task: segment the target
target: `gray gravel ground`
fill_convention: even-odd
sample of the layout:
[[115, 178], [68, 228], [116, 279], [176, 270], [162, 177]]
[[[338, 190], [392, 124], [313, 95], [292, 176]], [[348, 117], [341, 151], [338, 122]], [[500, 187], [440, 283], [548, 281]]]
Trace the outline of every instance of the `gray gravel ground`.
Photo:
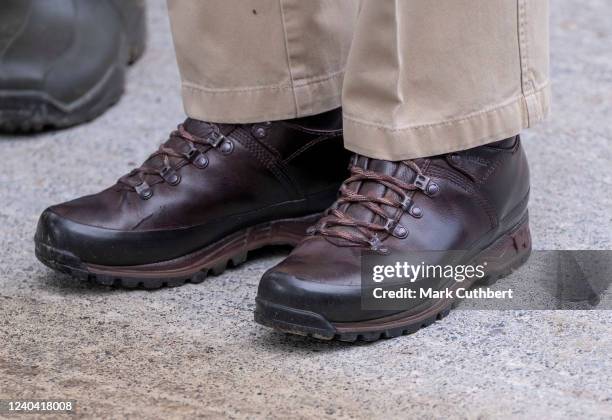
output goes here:
[[[186, 417], [319, 418], [612, 418], [612, 311], [453, 311], [448, 318], [411, 336], [364, 345], [326, 343], [274, 333], [252, 322], [253, 303], [260, 274], [284, 255], [284, 251], [267, 251], [245, 265], [198, 285], [150, 292], [117, 290], [76, 283], [43, 267], [34, 257], [32, 239], [38, 215], [48, 205], [100, 190], [147, 156], [183, 116], [177, 74], [163, 1], [150, 1], [150, 43], [145, 57], [130, 70], [127, 92], [119, 104], [95, 122], [73, 129], [36, 136], [0, 138], [0, 227], [0, 398], [65, 398], [78, 400], [78, 415], [99, 418], [147, 417], [152, 418]], [[533, 172], [532, 227], [536, 249], [612, 249], [612, 148], [609, 141], [612, 130], [612, 1], [553, 1], [552, 35], [553, 47], [554, 117], [546, 124], [524, 134]]]

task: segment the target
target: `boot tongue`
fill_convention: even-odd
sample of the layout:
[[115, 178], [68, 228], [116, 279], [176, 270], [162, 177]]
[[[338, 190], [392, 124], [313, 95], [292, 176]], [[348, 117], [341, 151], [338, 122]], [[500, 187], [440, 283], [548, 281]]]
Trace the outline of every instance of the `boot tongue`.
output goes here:
[[[414, 179], [416, 174], [411, 168], [400, 162], [387, 161], [362, 157], [360, 156], [356, 164], [363, 169], [380, 174], [388, 175], [410, 184]], [[381, 183], [373, 180], [365, 180], [367, 181], [355, 182], [348, 186], [353, 190], [362, 195], [379, 198], [384, 197], [394, 201], [403, 199], [398, 194]], [[347, 214], [359, 220], [365, 220], [378, 223], [381, 218], [361, 204], [350, 204], [346, 210]], [[397, 208], [383, 205], [381, 206], [388, 214], [392, 218]]]
[[[399, 161], [395, 162], [357, 156], [356, 161], [356, 166], [368, 171], [391, 176], [407, 183], [413, 182], [417, 174], [411, 168]], [[376, 180], [366, 180], [354, 182], [348, 185], [348, 188], [357, 193], [364, 196], [377, 198], [384, 197], [392, 201], [400, 201], [404, 198], [400, 196], [395, 192]], [[349, 216], [357, 220], [383, 225], [387, 222], [385, 219], [376, 214], [360, 203], [351, 203], [340, 206], [340, 210], [344, 212]], [[389, 218], [393, 218], [398, 210], [396, 207], [381, 205], [380, 206], [387, 214]], [[336, 226], [334, 229], [347, 232], [356, 233], [358, 230], [352, 227]]]

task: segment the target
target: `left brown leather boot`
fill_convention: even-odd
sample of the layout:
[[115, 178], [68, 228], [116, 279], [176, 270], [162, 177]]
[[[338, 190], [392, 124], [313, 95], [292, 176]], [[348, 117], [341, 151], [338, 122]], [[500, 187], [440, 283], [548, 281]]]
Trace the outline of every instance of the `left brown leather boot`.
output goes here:
[[[402, 310], [383, 308], [368, 311], [362, 304], [361, 264], [363, 251], [383, 255], [407, 256], [425, 251], [436, 251], [428, 264], [442, 263], [451, 251], [461, 251], [461, 258], [453, 264], [473, 264], [479, 261], [490, 261], [482, 281], [490, 281], [507, 274], [528, 259], [531, 248], [527, 208], [529, 189], [529, 172], [526, 158], [518, 137], [460, 152], [411, 161], [393, 162], [354, 156], [351, 176], [340, 189], [340, 198], [288, 258], [264, 274], [259, 286], [255, 316], [257, 322], [281, 331], [325, 339], [336, 338], [345, 341], [365, 340], [370, 341], [414, 332], [446, 315], [455, 299], [436, 298], [414, 299]], [[455, 290], [460, 287], [467, 289], [476, 280], [450, 281], [436, 285]]]
[[245, 260], [249, 251], [263, 246], [277, 244], [296, 245], [305, 234], [306, 230], [335, 199], [338, 187], [345, 177], [349, 154], [342, 148], [342, 112], [338, 109], [321, 114], [292, 120], [248, 124], [217, 124], [188, 118], [145, 163], [102, 192], [50, 207], [40, 217], [35, 238], [37, 258], [53, 269], [71, 274], [78, 279], [90, 279], [102, 284], [152, 288], [202, 282], [209, 272], [219, 274], [228, 264], [237, 265]]

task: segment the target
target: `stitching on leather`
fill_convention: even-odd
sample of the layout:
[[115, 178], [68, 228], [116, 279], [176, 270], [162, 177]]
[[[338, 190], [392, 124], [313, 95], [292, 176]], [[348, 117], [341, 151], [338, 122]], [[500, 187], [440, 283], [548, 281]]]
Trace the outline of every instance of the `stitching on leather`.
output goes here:
[[281, 152], [272, 145], [268, 143], [257, 140], [255, 140], [255, 141], [259, 147], [260, 146], [264, 149], [271, 153], [278, 160], [282, 160], [282, 156]]
[[331, 135], [341, 135], [343, 131], [342, 129], [332, 130], [321, 130], [311, 129], [295, 124], [289, 122], [283, 121], [279, 123], [284, 126], [303, 133], [315, 135], [322, 135], [326, 134]]
[[462, 177], [452, 172], [440, 167], [433, 165], [429, 169], [428, 174], [451, 182], [463, 189], [466, 192], [474, 196], [482, 207], [489, 218], [492, 227], [496, 227], [498, 224], [498, 220], [496, 212], [494, 208], [491, 204], [478, 190], [474, 188]]
[[312, 147], [324, 141], [330, 139], [334, 139], [338, 137], [336, 136], [322, 136], [304, 145], [296, 151], [283, 161], [286, 164], [290, 162]]
[[[487, 159], [488, 163], [487, 168], [483, 176], [479, 178], [475, 175], [471, 174], [469, 170], [465, 166], [462, 159], [459, 163], [455, 162], [448, 162], [448, 164], [452, 166], [474, 180], [477, 185], [481, 185], [495, 172], [502, 162], [500, 158], [494, 159]], [[468, 156], [466, 159], [470, 157]]]
[[278, 160], [276, 160], [271, 152], [267, 150], [260, 144], [252, 139], [248, 134], [241, 130], [239, 128], [233, 132], [233, 138], [246, 148], [249, 152], [255, 156], [257, 160], [275, 176], [280, 183], [292, 193], [298, 197], [303, 195], [301, 190], [283, 168], [277, 164]]
[[[262, 164], [269, 169], [273, 167], [270, 155], [262, 150], [262, 148], [257, 146], [253, 144], [250, 138], [244, 138], [247, 136], [243, 136], [243, 133], [237, 130], [233, 134], [240, 143], [252, 153], [253, 153], [258, 160]], [[240, 134], [237, 137], [236, 134]]]
[[499, 167], [502, 162], [501, 159], [496, 159], [487, 169], [487, 170], [482, 178], [477, 180], [476, 182], [478, 185], [482, 185]]

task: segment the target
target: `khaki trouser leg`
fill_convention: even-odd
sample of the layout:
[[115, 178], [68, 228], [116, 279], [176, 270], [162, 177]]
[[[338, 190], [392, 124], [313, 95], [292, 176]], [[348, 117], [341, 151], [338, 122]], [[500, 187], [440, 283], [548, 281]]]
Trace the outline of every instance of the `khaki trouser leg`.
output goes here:
[[182, 82], [183, 105], [189, 117], [208, 121], [231, 123], [248, 123], [293, 118], [321, 113], [340, 106], [343, 77], [357, 11], [358, 1], [352, 0], [168, 0], [173, 35]]
[[348, 149], [372, 157], [393, 160], [409, 159], [465, 149], [509, 137], [541, 120], [547, 115], [549, 106], [548, 67], [548, 0], [204, 0], [198, 1], [168, 0], [179, 66], [183, 82], [183, 99], [187, 114], [194, 118], [211, 121], [244, 123], [283, 119], [315, 114], [340, 106], [344, 107], [345, 144]]
[[548, 0], [363, 0], [347, 67], [343, 95], [345, 142], [347, 148], [367, 156], [390, 160], [410, 159], [466, 149], [509, 137], [543, 119], [549, 110], [548, 63]]

